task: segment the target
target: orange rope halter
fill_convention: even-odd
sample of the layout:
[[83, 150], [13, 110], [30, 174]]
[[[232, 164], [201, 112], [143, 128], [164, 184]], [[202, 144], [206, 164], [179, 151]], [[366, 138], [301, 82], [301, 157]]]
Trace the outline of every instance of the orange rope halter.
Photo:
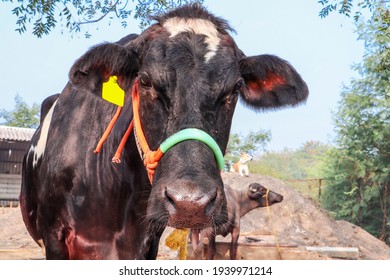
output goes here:
[[[122, 139], [113, 158], [112, 157], [112, 162], [117, 163], [121, 162], [120, 158], [125, 145], [134, 127], [136, 140], [143, 160], [143, 162], [147, 170], [149, 180], [152, 185], [154, 173], [159, 161], [164, 154], [159, 147], [155, 152], [150, 149], [143, 132], [142, 127], [140, 120], [139, 113], [139, 99], [138, 88], [139, 82], [137, 78], [133, 86], [132, 92], [133, 110], [134, 118], [131, 122]], [[107, 128], [101, 138], [94, 151], [94, 153], [99, 153], [104, 143], [108, 137], [112, 130], [123, 108], [119, 106], [113, 118], [110, 122]]]
[[121, 140], [121, 141], [113, 158], [112, 157], [112, 162], [115, 163], [119, 163], [121, 162], [120, 158], [125, 145], [133, 129], [134, 125], [134, 123], [132, 119], [129, 126]]
[[118, 106], [117, 110], [114, 116], [110, 122], [103, 135], [102, 136], [95, 149], [94, 152], [96, 154], [100, 152], [102, 147], [108, 136], [111, 132], [116, 122], [119, 117], [122, 110], [122, 106]]
[[135, 135], [138, 147], [145, 166], [146, 167], [150, 183], [152, 184], [153, 180], [154, 173], [159, 161], [164, 154], [159, 147], [156, 151], [152, 151], [149, 147], [142, 129], [142, 127], [139, 115], [139, 98], [138, 89], [139, 81], [137, 78], [133, 86], [132, 93], [133, 112], [134, 118]]
[[[200, 129], [192, 128], [187, 128], [179, 131], [172, 135], [162, 142], [156, 151], [151, 150], [146, 140], [142, 127], [139, 114], [139, 95], [138, 91], [139, 81], [140, 80], [136, 79], [133, 86], [132, 91], [133, 119], [130, 124], [120, 143], [114, 156], [111, 161], [115, 163], [120, 163], [120, 157], [129, 136], [134, 128], [134, 134], [137, 146], [147, 172], [150, 183], [151, 185], [153, 182], [153, 177], [159, 161], [166, 152], [175, 145], [183, 141], [190, 140], [197, 140], [206, 144], [214, 153], [217, 163], [219, 169], [222, 170], [224, 166], [224, 160], [222, 152], [215, 140], [208, 134]], [[99, 153], [105, 140], [106, 140], [121, 112], [121, 107], [118, 107], [117, 111], [99, 142], [95, 150], [95, 153]]]

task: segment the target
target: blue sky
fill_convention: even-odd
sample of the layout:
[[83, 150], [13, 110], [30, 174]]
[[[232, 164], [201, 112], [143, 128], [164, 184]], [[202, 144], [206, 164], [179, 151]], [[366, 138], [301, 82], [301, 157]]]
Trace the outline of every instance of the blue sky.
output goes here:
[[[351, 19], [335, 14], [323, 20], [318, 15], [321, 7], [316, 0], [276, 0], [272, 1], [260, 0], [253, 1], [247, 0], [206, 0], [205, 5], [211, 12], [228, 20], [238, 33], [233, 35], [238, 45], [247, 55], [272, 54], [280, 56], [290, 62], [297, 70], [309, 86], [310, 93], [307, 104], [294, 108], [277, 111], [256, 113], [238, 104], [233, 120], [232, 132], [244, 134], [261, 129], [271, 130], [272, 138], [267, 150], [280, 150], [286, 147], [294, 149], [299, 147], [306, 141], [315, 140], [327, 143], [331, 140], [333, 133], [332, 111], [335, 111], [343, 84], [348, 84], [351, 77], [356, 76], [350, 67], [361, 60], [363, 52], [363, 43], [356, 40], [355, 27]], [[0, 107], [9, 110], [14, 107], [14, 98], [17, 93], [29, 104], [38, 103], [51, 94], [61, 92], [67, 81], [69, 70], [74, 61], [90, 47], [104, 41], [113, 42], [130, 33], [139, 33], [137, 22], [131, 19], [126, 29], [122, 28], [119, 23], [104, 21], [96, 25], [85, 27], [93, 36], [89, 39], [85, 39], [82, 33], [74, 36], [57, 31], [46, 37], [39, 39], [28, 33], [20, 35], [16, 32], [16, 18], [11, 12], [13, 5], [6, 3], [0, 3], [0, 32], [1, 36], [0, 53], [0, 80], [2, 85]]]

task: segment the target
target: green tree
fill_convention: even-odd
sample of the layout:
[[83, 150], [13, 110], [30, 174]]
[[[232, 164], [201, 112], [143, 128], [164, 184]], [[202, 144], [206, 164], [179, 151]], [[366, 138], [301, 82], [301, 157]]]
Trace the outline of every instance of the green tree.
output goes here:
[[340, 103], [335, 116], [336, 138], [337, 147], [330, 152], [327, 161], [325, 172], [328, 182], [323, 201], [325, 207], [336, 214], [337, 218], [346, 219], [360, 226], [390, 244], [390, 224], [389, 220], [390, 208], [390, 195], [388, 190], [390, 179], [390, 105], [389, 101], [390, 93], [390, 9], [382, 4], [375, 7], [373, 16], [369, 21], [358, 20], [358, 38], [364, 41], [366, 49], [362, 63], [353, 67], [361, 76], [352, 80], [350, 85], [343, 90]]
[[230, 135], [227, 149], [225, 157], [227, 164], [237, 161], [242, 153], [255, 154], [265, 150], [267, 143], [269, 143], [271, 139], [271, 131], [260, 130], [256, 132], [251, 131], [245, 136], [235, 133]]
[[5, 121], [1, 123], [3, 125], [19, 127], [30, 128], [37, 128], [39, 124], [39, 114], [40, 112], [39, 105], [35, 103], [30, 107], [19, 95], [16, 95], [14, 101], [15, 99], [15, 109], [8, 111], [4, 109], [0, 109], [0, 119], [4, 119]]
[[[2, 2], [7, 2], [16, 3], [12, 12], [17, 18], [16, 24], [18, 26], [16, 30], [20, 33], [26, 32], [28, 27], [32, 25], [32, 33], [38, 37], [48, 34], [60, 25], [63, 32], [64, 29], [72, 32], [80, 32], [82, 25], [96, 23], [106, 18], [110, 20], [120, 20], [123, 27], [127, 27], [127, 19], [131, 16], [139, 20], [139, 24], [142, 29], [150, 23], [149, 16], [162, 13], [167, 10], [185, 3], [200, 2], [204, 0], [111, 0], [52, 0], [48, 1], [36, 0], [31, 0], [27, 1], [19, 0], [15, 1], [11, 0], [2, 0]], [[87, 31], [84, 36], [89, 37], [91, 36]]]
[[327, 0], [319, 0], [318, 3], [320, 3], [323, 7], [319, 13], [320, 17], [323, 18], [327, 17], [331, 13], [335, 11], [339, 13], [348, 17], [353, 16], [356, 22], [362, 16], [364, 11], [370, 12], [372, 15], [378, 5], [387, 5], [390, 1], [386, 0]]
[[321, 178], [321, 167], [324, 156], [329, 149], [329, 146], [317, 141], [307, 141], [299, 148], [295, 150], [288, 149], [286, 148], [281, 151], [273, 152], [267, 152], [260, 156], [252, 165], [252, 172], [288, 180], [300, 180], [317, 178]]

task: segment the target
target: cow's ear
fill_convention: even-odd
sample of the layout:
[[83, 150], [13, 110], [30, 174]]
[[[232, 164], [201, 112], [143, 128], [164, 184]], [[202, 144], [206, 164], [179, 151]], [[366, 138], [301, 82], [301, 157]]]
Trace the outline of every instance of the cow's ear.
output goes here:
[[137, 54], [129, 48], [115, 43], [103, 43], [105, 44], [98, 45], [92, 48], [77, 60], [72, 67], [69, 73], [70, 82], [77, 85], [85, 85], [93, 83], [101, 83], [108, 80], [112, 76], [116, 76], [121, 80], [127, 80], [138, 72], [139, 67], [139, 63]]
[[241, 95], [244, 103], [255, 109], [274, 109], [287, 106], [293, 106], [305, 101], [308, 95], [308, 89], [306, 84], [293, 67], [287, 62], [278, 57], [270, 55], [262, 55], [258, 56], [246, 57], [240, 61], [240, 68], [241, 74], [245, 81], [245, 85], [241, 87]]

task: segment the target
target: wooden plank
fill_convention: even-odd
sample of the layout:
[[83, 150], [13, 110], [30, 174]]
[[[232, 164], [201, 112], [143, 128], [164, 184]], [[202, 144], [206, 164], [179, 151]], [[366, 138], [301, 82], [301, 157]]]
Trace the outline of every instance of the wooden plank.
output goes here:
[[325, 255], [332, 258], [353, 259], [358, 259], [359, 257], [359, 249], [355, 247], [305, 247], [306, 250], [310, 252], [315, 252], [321, 255]]
[[[280, 260], [277, 247], [271, 244], [260, 245], [254, 244], [239, 244], [237, 251], [237, 260]], [[279, 247], [281, 254], [283, 260], [312, 260], [331, 259], [327, 256], [320, 255], [316, 252], [311, 252], [304, 249], [306, 248], [293, 245], [288, 245], [284, 246]], [[216, 255], [215, 259], [220, 260], [226, 260], [230, 259], [229, 251], [230, 247], [230, 242], [216, 242]], [[188, 247], [188, 259], [194, 259], [194, 255], [190, 244]], [[206, 259], [207, 255], [207, 242], [204, 246], [203, 258]]]
[[[258, 260], [275, 260], [280, 259], [273, 234], [267, 230], [257, 230], [259, 231], [245, 232], [241, 232], [238, 245], [237, 259]], [[279, 242], [279, 248], [283, 260], [302, 260], [335, 259], [359, 259], [359, 252], [358, 248], [352, 247], [307, 247], [292, 243]], [[216, 259], [224, 260], [229, 258], [230, 241], [231, 239], [230, 234], [226, 237], [217, 236], [216, 245]], [[206, 258], [207, 254], [208, 239], [203, 240], [204, 248], [203, 257]], [[190, 259], [194, 257], [191, 246], [188, 246], [189, 257]]]

